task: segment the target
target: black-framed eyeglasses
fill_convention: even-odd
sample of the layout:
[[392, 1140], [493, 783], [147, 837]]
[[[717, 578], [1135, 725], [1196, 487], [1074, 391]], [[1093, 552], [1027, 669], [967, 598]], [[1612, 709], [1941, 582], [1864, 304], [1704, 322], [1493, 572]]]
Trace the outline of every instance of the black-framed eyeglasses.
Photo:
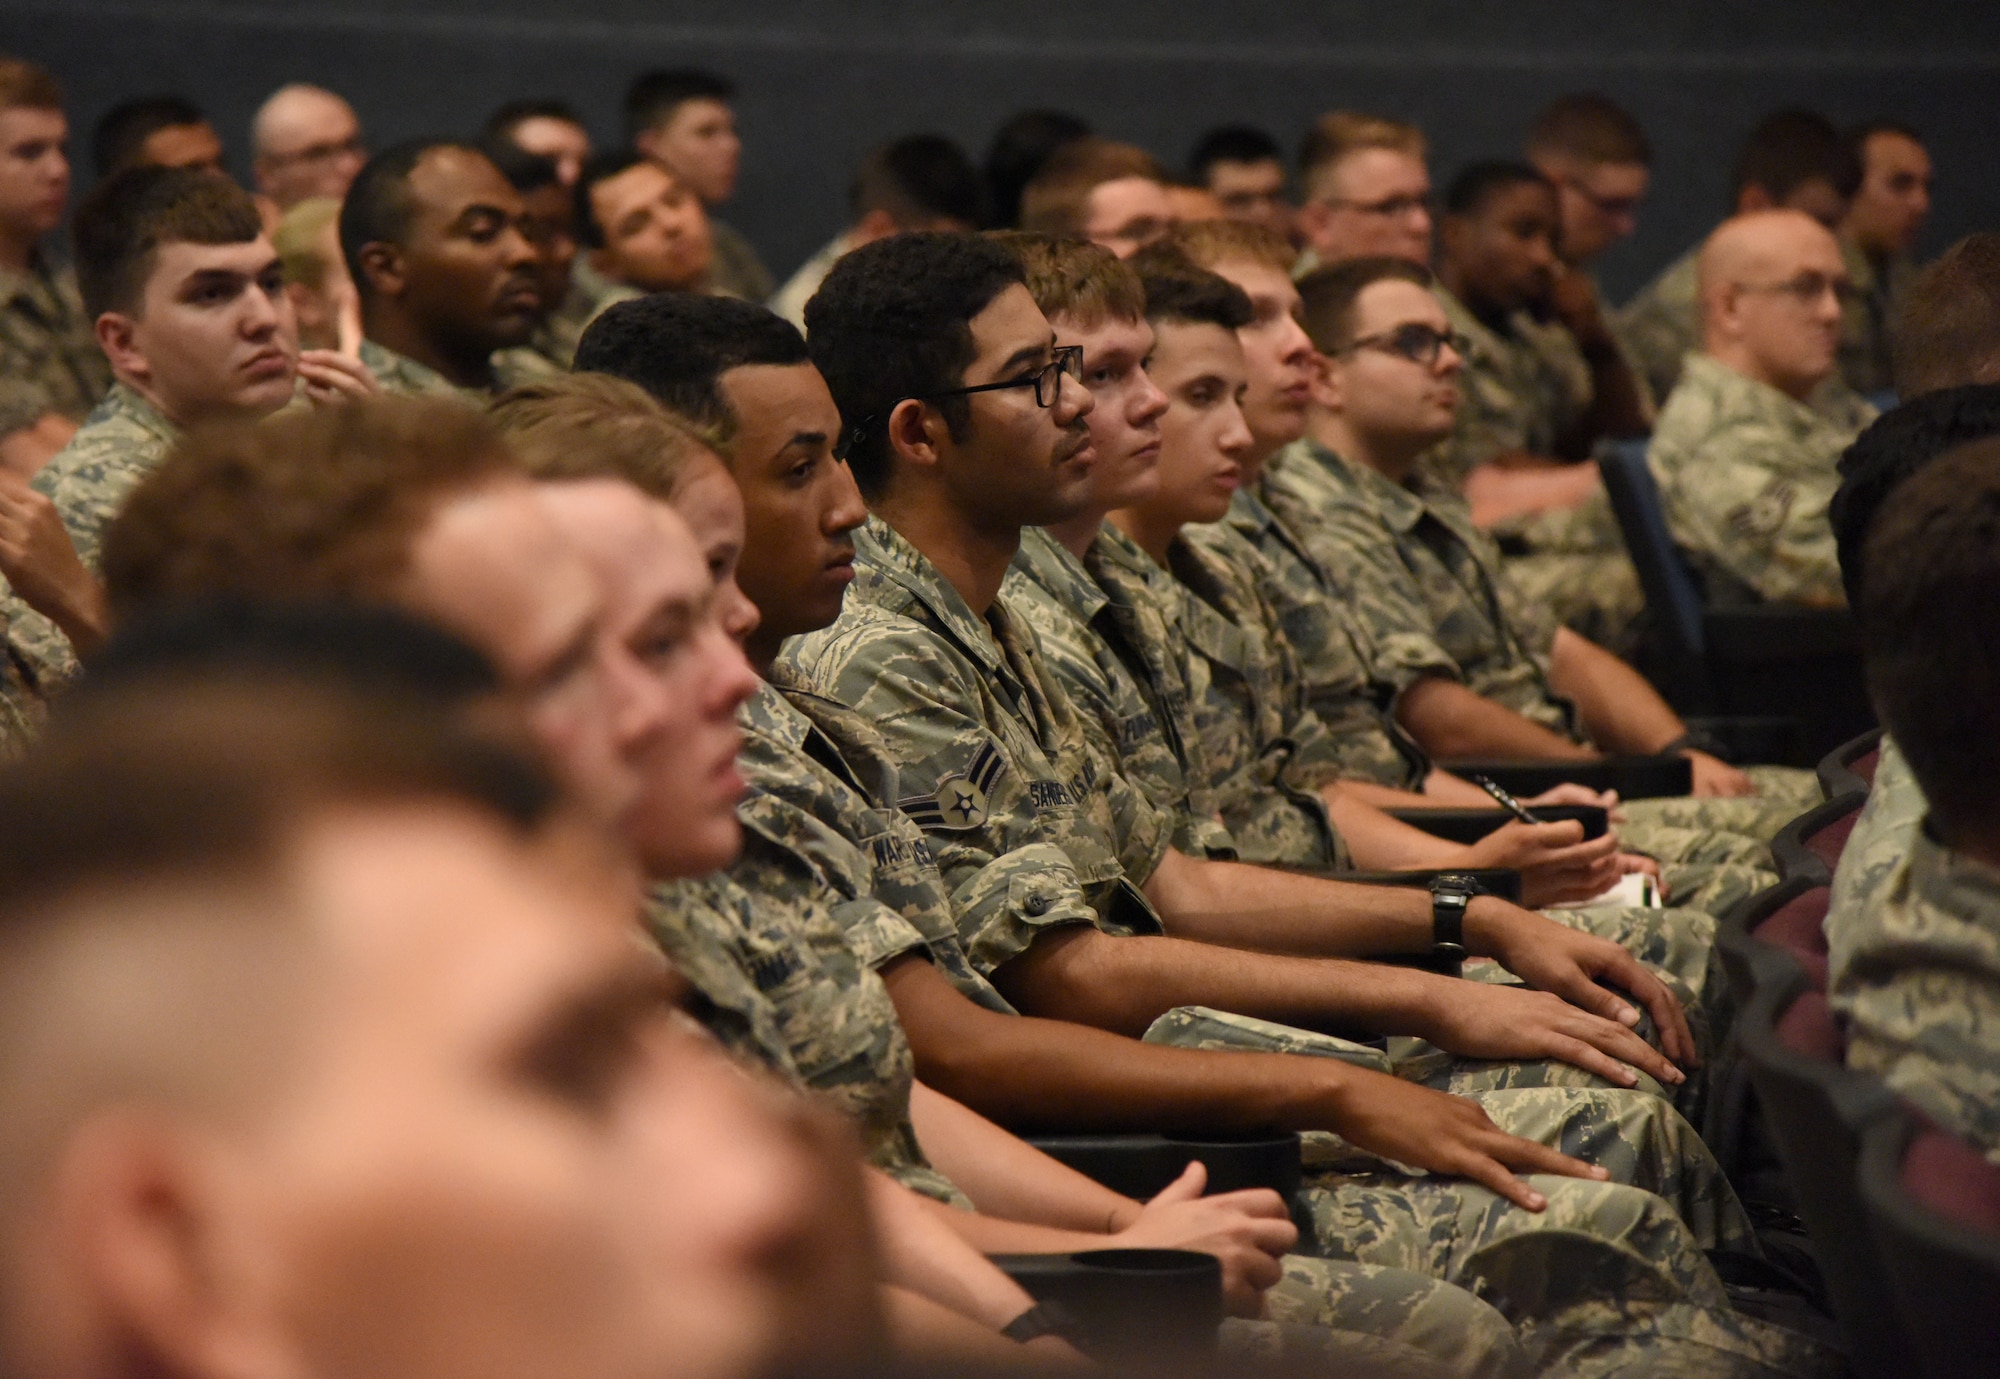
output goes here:
[[864, 418], [845, 431], [836, 450], [836, 457], [844, 460], [853, 447], [863, 441], [871, 430], [903, 401], [930, 402], [988, 392], [1033, 387], [1037, 406], [1044, 409], [1052, 407], [1060, 396], [1061, 380], [1065, 375], [1081, 382], [1083, 374], [1083, 346], [1057, 346], [1049, 363], [1014, 378], [983, 384], [900, 398], [885, 408]]
[[1400, 357], [1427, 368], [1434, 366], [1444, 347], [1448, 345], [1461, 357], [1467, 355], [1472, 343], [1464, 334], [1456, 331], [1440, 331], [1424, 323], [1409, 323], [1390, 331], [1357, 338], [1335, 351], [1336, 356], [1348, 355], [1363, 349], [1374, 349]]

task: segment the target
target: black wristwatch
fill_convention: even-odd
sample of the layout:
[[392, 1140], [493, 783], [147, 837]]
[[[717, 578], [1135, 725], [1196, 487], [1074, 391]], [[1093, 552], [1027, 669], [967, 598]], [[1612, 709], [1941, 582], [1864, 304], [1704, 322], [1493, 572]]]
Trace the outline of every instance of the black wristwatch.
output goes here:
[[1463, 961], [1469, 954], [1464, 942], [1464, 921], [1471, 899], [1482, 892], [1474, 878], [1463, 874], [1445, 873], [1432, 878], [1429, 887], [1432, 900], [1433, 930], [1432, 957], [1449, 962]]
[[1056, 1335], [1075, 1344], [1081, 1329], [1077, 1317], [1059, 1302], [1051, 1299], [1044, 1299], [1036, 1303], [1001, 1329], [1000, 1334], [1008, 1339], [1023, 1344], [1048, 1335]]

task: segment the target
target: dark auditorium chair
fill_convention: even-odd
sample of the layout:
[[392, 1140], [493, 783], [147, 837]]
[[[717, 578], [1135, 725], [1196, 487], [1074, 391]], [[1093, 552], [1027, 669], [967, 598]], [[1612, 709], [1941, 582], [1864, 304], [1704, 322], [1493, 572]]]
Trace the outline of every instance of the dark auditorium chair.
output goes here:
[[1874, 718], [1862, 681], [1859, 631], [1848, 611], [1781, 604], [1707, 607], [1698, 578], [1670, 537], [1657, 487], [1646, 461], [1647, 439], [1637, 438], [1600, 446], [1598, 461], [1609, 498], [1646, 598], [1650, 641], [1641, 666], [1683, 715], [1796, 719], [1796, 751], [1781, 758], [1767, 752], [1742, 753], [1749, 760], [1781, 760], [1808, 767], [1834, 747], [1873, 726]]
[[1771, 850], [1781, 878], [1806, 878], [1820, 884], [1829, 884], [1842, 852], [1866, 801], [1866, 793], [1850, 792], [1827, 800], [1785, 826], [1773, 839]]
[[1886, 1303], [1888, 1284], [1866, 1221], [1856, 1176], [1862, 1136], [1872, 1124], [1894, 1113], [1897, 1104], [1884, 1083], [1844, 1067], [1844, 1040], [1824, 995], [1810, 987], [1803, 970], [1767, 948], [1756, 965], [1754, 995], [1739, 1017], [1738, 1040], [1800, 1216], [1812, 1241], [1837, 1324], [1857, 1376], [1907, 1375], [1910, 1348], [1897, 1311]]
[[1916, 1365], [1905, 1363], [1902, 1372], [1928, 1379], [1989, 1379], [2000, 1372], [2000, 1168], [1986, 1161], [1976, 1148], [1911, 1111], [1875, 1122], [1865, 1134], [1858, 1181], [1876, 1248], [1889, 1276], [1895, 1303], [1914, 1346]]
[[1871, 787], [1879, 760], [1882, 730], [1878, 728], [1864, 733], [1836, 748], [1820, 761], [1816, 770], [1823, 798], [1829, 800], [1854, 792], [1866, 793]]
[[1803, 970], [1812, 988], [1825, 991], [1828, 978], [1828, 947], [1822, 927], [1831, 899], [1830, 885], [1810, 877], [1789, 877], [1739, 903], [1721, 918], [1716, 943], [1732, 992], [1739, 1006], [1748, 1004], [1757, 975], [1753, 970], [1759, 950], [1776, 949]]

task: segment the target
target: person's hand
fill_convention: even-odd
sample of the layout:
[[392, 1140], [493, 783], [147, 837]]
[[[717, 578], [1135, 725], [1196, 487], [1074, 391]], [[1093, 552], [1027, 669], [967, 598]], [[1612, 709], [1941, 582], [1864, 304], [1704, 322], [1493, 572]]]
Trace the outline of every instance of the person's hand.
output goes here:
[[379, 384], [367, 368], [356, 359], [332, 350], [306, 350], [299, 353], [298, 374], [306, 398], [317, 406], [343, 404], [376, 395], [380, 392]]
[[1686, 749], [1681, 753], [1692, 765], [1692, 780], [1690, 794], [1696, 797], [1740, 797], [1755, 794], [1755, 786], [1746, 774], [1713, 755], [1694, 749]]
[[1511, 869], [1520, 872], [1524, 905], [1533, 908], [1591, 900], [1616, 882], [1620, 873], [1616, 865], [1617, 838], [1609, 833], [1585, 841], [1583, 825], [1574, 819], [1541, 824], [1512, 821], [1492, 831], [1467, 849], [1467, 865], [1479, 868]]
[[1192, 1161], [1178, 1179], [1138, 1209], [1137, 1217], [1107, 1241], [1119, 1247], [1185, 1249], [1213, 1254], [1222, 1262], [1225, 1300], [1234, 1316], [1261, 1316], [1263, 1292], [1282, 1278], [1281, 1256], [1297, 1242], [1298, 1232], [1280, 1195], [1268, 1189], [1252, 1189], [1203, 1197], [1207, 1182], [1205, 1165]]
[[1331, 1129], [1361, 1149], [1402, 1164], [1479, 1183], [1527, 1210], [1539, 1212], [1547, 1206], [1546, 1198], [1516, 1174], [1543, 1173], [1602, 1181], [1609, 1173], [1543, 1145], [1502, 1132], [1475, 1102], [1415, 1085], [1386, 1074], [1354, 1068], [1353, 1077], [1342, 1085]]
[[[1635, 1062], [1664, 1081], [1680, 1082], [1683, 1076], [1629, 1028], [1638, 1023], [1638, 1011], [1603, 984], [1619, 987], [1642, 1005], [1651, 1016], [1667, 1059], [1692, 1066], [1699, 1059], [1684, 1011], [1673, 992], [1623, 946], [1489, 897], [1472, 902], [1480, 913], [1467, 916], [1468, 947], [1483, 956], [1489, 956], [1527, 983], [1612, 1026], [1623, 1038], [1616, 1046], [1593, 1040], [1595, 1047]], [[1635, 1044], [1650, 1057], [1636, 1060], [1619, 1051]]]
[[0, 468], [0, 571], [23, 601], [59, 626], [80, 656], [93, 649], [104, 633], [105, 619], [103, 589], [79, 557], [54, 503], [15, 473]]
[[1622, 1087], [1636, 1086], [1635, 1066], [1670, 1086], [1682, 1083], [1686, 1076], [1633, 1030], [1639, 1012], [1592, 980], [1599, 973], [1626, 986], [1650, 1008], [1672, 1018], [1674, 1047], [1685, 1051], [1693, 1046], [1676, 1001], [1620, 947], [1520, 911], [1554, 932], [1537, 942], [1508, 941], [1505, 954], [1493, 953], [1508, 970], [1540, 989], [1531, 990], [1449, 978], [1412, 1033], [1460, 1056], [1505, 1061], [1556, 1059], [1577, 1066]]
[[1612, 338], [1596, 289], [1589, 275], [1556, 264], [1547, 301], [1551, 314], [1564, 325], [1580, 345], [1603, 344]]
[[1654, 882], [1655, 888], [1663, 899], [1669, 897], [1669, 890], [1657, 859], [1645, 854], [1620, 852], [1616, 858], [1620, 874], [1638, 874], [1650, 876]]
[[1599, 792], [1574, 782], [1563, 782], [1540, 794], [1521, 801], [1527, 807], [1570, 805], [1600, 807], [1610, 812], [1616, 811], [1621, 799], [1615, 790]]

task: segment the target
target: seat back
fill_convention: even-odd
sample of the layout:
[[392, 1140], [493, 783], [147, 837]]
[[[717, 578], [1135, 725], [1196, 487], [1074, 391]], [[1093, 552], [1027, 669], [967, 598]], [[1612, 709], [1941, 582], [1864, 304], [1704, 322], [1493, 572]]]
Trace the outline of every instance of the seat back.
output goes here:
[[1879, 1121], [1866, 1131], [1858, 1183], [1873, 1235], [1918, 1362], [1913, 1371], [1929, 1379], [1963, 1379], [2000, 1374], [2000, 1168], [1988, 1163], [1977, 1149], [1908, 1112]]
[[1850, 791], [1825, 801], [1786, 825], [1772, 841], [1772, 853], [1781, 877], [1806, 877], [1820, 884], [1829, 884], [1840, 855], [1866, 801], [1866, 792]]
[[1879, 759], [1882, 730], [1877, 727], [1847, 741], [1826, 755], [1817, 765], [1817, 775], [1824, 798], [1829, 800], [1853, 791], [1865, 792], [1870, 788]]
[[1703, 619], [1703, 596], [1699, 582], [1671, 538], [1658, 488], [1646, 459], [1648, 439], [1643, 437], [1610, 442], [1599, 448], [1598, 461], [1606, 491], [1629, 554], [1638, 572], [1648, 611], [1662, 640], [1661, 654], [1698, 663], [1706, 653]]
[[1842, 1039], [1824, 995], [1809, 988], [1803, 973], [1793, 965], [1786, 979], [1766, 980], [1772, 969], [1764, 967], [1739, 1024], [1740, 1045], [1801, 1217], [1813, 1242], [1839, 1327], [1856, 1370], [1860, 1375], [1895, 1374], [1910, 1352], [1898, 1315], [1881, 1304], [1888, 1284], [1868, 1229], [1855, 1178], [1863, 1130], [1893, 1111], [1896, 1103], [1883, 1083], [1844, 1067]]
[[[1787, 958], [1805, 973], [1811, 986], [1824, 991], [1827, 974], [1827, 949], [1821, 926], [1830, 900], [1830, 887], [1810, 877], [1790, 877], [1749, 897], [1722, 915], [1716, 945], [1737, 1007], [1749, 1005], [1762, 969], [1768, 965], [1764, 955], [1774, 951]], [[1774, 979], [1783, 976], [1783, 966], [1774, 971]]]

